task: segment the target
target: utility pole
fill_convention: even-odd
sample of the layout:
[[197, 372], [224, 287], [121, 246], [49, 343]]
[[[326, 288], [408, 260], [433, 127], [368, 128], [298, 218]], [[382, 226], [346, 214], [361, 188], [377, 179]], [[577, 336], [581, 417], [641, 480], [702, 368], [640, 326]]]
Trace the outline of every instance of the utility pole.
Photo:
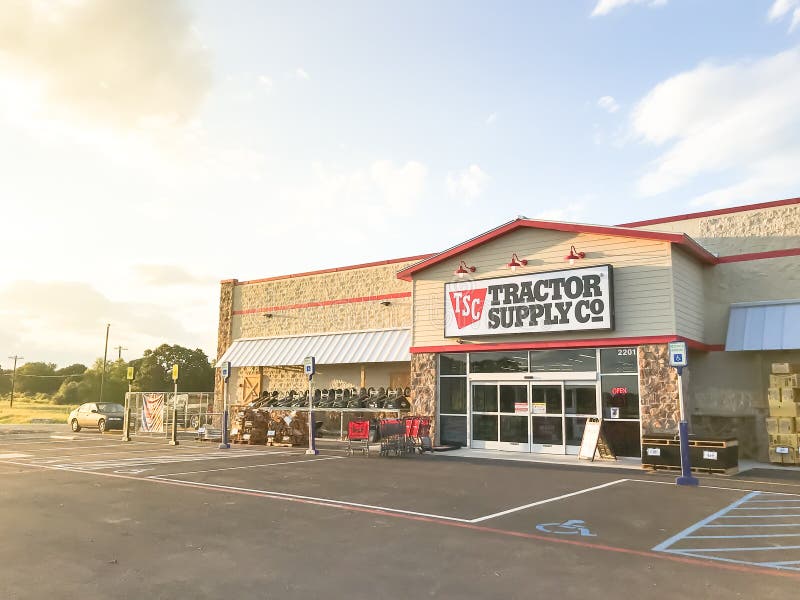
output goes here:
[[117, 350], [118, 350], [118, 360], [120, 360], [122, 359], [121, 355], [122, 351], [127, 350], [129, 349], [127, 348], [126, 348], [121, 345], [113, 348]]
[[100, 391], [99, 402], [103, 402], [103, 395], [104, 379], [106, 371], [107, 357], [110, 322], [107, 326], [105, 340], [105, 345], [103, 365], [102, 369], [100, 387]]
[[17, 360], [24, 360], [24, 357], [16, 355], [8, 357], [9, 359], [13, 359], [14, 363], [12, 374], [12, 380], [10, 400], [10, 408], [13, 407], [13, 403], [15, 388], [15, 374], [17, 366]]

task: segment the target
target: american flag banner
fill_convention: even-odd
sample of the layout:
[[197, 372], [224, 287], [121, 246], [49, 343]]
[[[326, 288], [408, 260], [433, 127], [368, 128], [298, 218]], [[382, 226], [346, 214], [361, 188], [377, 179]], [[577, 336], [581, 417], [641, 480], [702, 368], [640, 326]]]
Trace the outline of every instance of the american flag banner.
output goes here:
[[163, 412], [166, 394], [164, 393], [147, 393], [142, 395], [142, 411], [140, 427], [142, 431], [151, 432], [163, 432], [164, 419], [163, 418]]

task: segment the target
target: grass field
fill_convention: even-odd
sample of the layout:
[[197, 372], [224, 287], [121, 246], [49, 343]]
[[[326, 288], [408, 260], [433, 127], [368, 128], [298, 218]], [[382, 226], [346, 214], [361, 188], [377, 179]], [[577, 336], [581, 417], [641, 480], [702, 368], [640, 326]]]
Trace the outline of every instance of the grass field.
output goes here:
[[0, 398], [0, 424], [24, 424], [42, 422], [50, 422], [65, 423], [67, 416], [75, 406], [53, 404], [47, 397], [39, 397], [15, 396], [13, 408], [9, 408], [9, 395]]

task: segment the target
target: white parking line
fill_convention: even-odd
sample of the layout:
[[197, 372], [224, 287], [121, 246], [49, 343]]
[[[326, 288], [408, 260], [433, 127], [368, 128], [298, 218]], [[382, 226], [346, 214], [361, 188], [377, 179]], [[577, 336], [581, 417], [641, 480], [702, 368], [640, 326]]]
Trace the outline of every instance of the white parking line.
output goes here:
[[520, 506], [496, 513], [477, 518], [468, 522], [472, 523], [476, 523], [496, 518], [520, 511], [535, 507], [541, 505], [576, 496], [629, 481], [628, 479], [621, 479], [584, 489], [569, 493]]
[[339, 460], [346, 457], [333, 456], [331, 457], [326, 457], [311, 459], [273, 463], [254, 465], [249, 465], [211, 469], [187, 472], [175, 473], [170, 473], [166, 474], [149, 476], [149, 478], [161, 478], [172, 477], [180, 475], [184, 475], [204, 473], [224, 471], [255, 468], [260, 467], [271, 467], [292, 464], [308, 463], [312, 462], [330, 460]]

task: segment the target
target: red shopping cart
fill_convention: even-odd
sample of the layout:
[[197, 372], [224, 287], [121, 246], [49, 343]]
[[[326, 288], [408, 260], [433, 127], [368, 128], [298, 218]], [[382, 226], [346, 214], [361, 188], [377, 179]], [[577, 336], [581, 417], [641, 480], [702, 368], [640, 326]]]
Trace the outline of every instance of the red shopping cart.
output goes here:
[[357, 451], [362, 453], [367, 457], [369, 454], [369, 434], [370, 424], [369, 420], [351, 420], [348, 424], [348, 441], [346, 452], [348, 456], [352, 456]]

